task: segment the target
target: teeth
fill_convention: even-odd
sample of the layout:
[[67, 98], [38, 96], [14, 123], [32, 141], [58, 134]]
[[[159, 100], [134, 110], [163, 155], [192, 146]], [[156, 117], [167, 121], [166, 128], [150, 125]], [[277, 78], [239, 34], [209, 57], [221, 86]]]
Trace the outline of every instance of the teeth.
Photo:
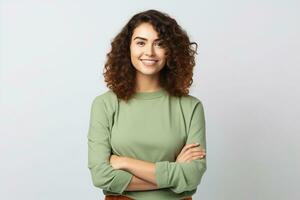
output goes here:
[[143, 64], [148, 65], [153, 65], [158, 61], [152, 60], [142, 60]]

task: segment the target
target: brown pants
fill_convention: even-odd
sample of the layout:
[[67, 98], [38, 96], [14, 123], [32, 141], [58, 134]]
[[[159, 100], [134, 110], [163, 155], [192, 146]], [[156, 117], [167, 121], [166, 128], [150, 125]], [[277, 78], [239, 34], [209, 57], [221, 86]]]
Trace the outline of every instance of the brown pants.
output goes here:
[[[125, 196], [119, 195], [115, 196], [113, 195], [109, 195], [104, 197], [106, 198], [103, 200], [134, 200], [130, 198]], [[190, 197], [182, 199], [183, 200], [192, 200], [192, 197]]]

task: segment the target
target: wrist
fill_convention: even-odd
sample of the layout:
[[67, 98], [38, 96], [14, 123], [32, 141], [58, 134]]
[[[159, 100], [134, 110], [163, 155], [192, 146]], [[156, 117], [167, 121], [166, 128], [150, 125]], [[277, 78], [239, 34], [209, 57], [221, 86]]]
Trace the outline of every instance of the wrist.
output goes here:
[[125, 170], [127, 169], [128, 161], [128, 157], [123, 156], [121, 157], [120, 158], [120, 165], [121, 163], [120, 168], [120, 169]]

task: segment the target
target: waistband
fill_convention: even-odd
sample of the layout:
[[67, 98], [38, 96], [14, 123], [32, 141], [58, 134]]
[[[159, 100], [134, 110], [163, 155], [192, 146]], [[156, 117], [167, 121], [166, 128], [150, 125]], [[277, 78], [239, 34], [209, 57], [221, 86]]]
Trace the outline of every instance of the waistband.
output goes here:
[[[104, 200], [135, 200], [126, 196], [120, 195], [106, 195]], [[183, 199], [181, 200], [192, 200], [192, 197], [188, 197]]]

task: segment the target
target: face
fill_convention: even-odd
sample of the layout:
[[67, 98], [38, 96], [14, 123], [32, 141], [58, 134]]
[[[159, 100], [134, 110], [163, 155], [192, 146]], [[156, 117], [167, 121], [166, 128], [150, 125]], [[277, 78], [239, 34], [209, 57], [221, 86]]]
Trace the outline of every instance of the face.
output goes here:
[[137, 75], [156, 76], [158, 75], [160, 70], [165, 66], [166, 60], [166, 50], [162, 44], [162, 40], [158, 38], [158, 33], [154, 29], [152, 25], [148, 23], [143, 23], [135, 28], [131, 40], [130, 51], [131, 57], [131, 61], [136, 70]]

